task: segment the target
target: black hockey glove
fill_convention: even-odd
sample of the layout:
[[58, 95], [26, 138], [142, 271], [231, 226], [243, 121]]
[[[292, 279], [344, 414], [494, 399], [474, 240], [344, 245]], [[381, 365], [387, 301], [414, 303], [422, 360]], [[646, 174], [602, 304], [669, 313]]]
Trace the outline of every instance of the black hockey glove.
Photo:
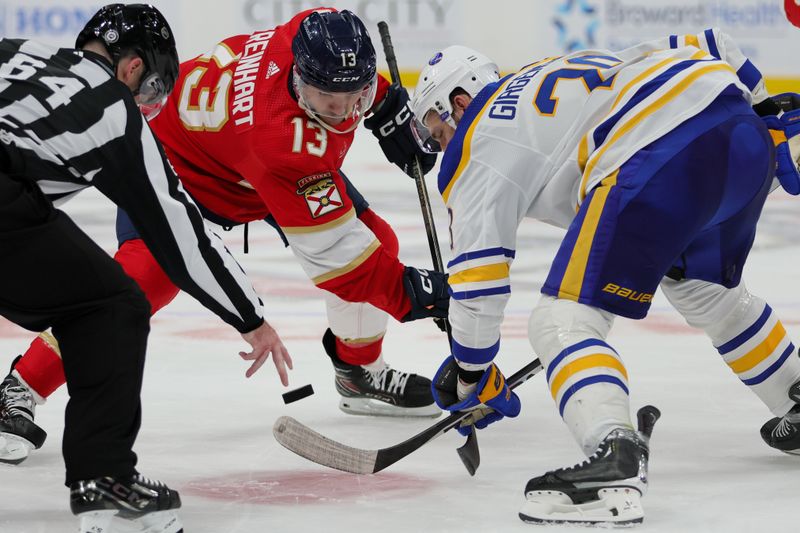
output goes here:
[[788, 112], [800, 109], [800, 94], [792, 93], [781, 93], [770, 97], [757, 104], [753, 105], [753, 108], [759, 116], [764, 117], [772, 115], [778, 115], [782, 112]]
[[415, 156], [419, 158], [423, 175], [432, 169], [436, 161], [436, 155], [424, 152], [415, 139], [411, 130], [413, 114], [408, 104], [409, 96], [405, 88], [392, 84], [388, 89], [384, 99], [373, 112], [371, 116], [364, 121], [364, 125], [378, 138], [380, 146], [388, 160], [396, 165], [408, 175], [412, 177], [412, 167]]
[[401, 322], [406, 322], [426, 318], [431, 318], [447, 319], [449, 300], [447, 274], [431, 270], [427, 270], [406, 266], [404, 271], [403, 280], [405, 291], [411, 303], [411, 310], [402, 318]]

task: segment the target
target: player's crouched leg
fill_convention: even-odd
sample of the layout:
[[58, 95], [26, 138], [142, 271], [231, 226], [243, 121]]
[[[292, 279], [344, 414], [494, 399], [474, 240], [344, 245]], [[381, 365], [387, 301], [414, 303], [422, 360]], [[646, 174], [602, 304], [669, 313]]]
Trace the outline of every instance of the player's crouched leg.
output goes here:
[[703, 329], [710, 338], [723, 360], [742, 382], [761, 400], [774, 416], [762, 426], [760, 433], [764, 441], [771, 447], [787, 453], [800, 454], [800, 360], [797, 356], [797, 350], [777, 314], [764, 300], [749, 292], [743, 282], [732, 288], [697, 280], [677, 281], [666, 279], [660, 284], [665, 295], [691, 326]]
[[[440, 415], [441, 411], [434, 403], [429, 379], [419, 375], [396, 370], [385, 363], [380, 352], [380, 340], [360, 346], [343, 342], [328, 328], [323, 337], [323, 345], [334, 366], [336, 391], [341, 395], [340, 409], [348, 414], [405, 417], [435, 417]], [[377, 350], [377, 357], [368, 353]]]
[[630, 420], [627, 373], [620, 357], [605, 340], [613, 321], [613, 314], [575, 302], [544, 295], [531, 316], [529, 327], [530, 340], [546, 369], [547, 383], [561, 415], [575, 438], [588, 456], [587, 460], [577, 465], [550, 471], [529, 481], [525, 489], [526, 501], [518, 514], [523, 521], [537, 523], [569, 523], [623, 525], [642, 522], [644, 514], [640, 500], [647, 488], [648, 438], [659, 412], [651, 407], [640, 409], [640, 430], [636, 432]]
[[438, 416], [441, 412], [434, 403], [430, 380], [422, 376], [400, 371], [390, 367], [382, 358], [382, 345], [388, 321], [387, 313], [369, 304], [348, 302], [331, 293], [326, 292], [325, 297], [329, 326], [323, 338], [323, 345], [334, 366], [336, 388], [341, 397], [340, 409], [347, 413], [360, 415], [429, 417]]

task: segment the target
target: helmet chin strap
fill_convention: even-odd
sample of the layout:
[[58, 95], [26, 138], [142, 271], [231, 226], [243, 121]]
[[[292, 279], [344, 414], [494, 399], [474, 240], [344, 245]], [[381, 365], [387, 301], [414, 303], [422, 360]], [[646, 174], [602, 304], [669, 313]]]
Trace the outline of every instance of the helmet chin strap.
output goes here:
[[351, 132], [355, 130], [361, 122], [360, 117], [358, 120], [352, 119], [352, 124], [343, 130], [337, 128], [325, 122], [322, 118], [317, 115], [312, 111], [308, 109], [303, 106], [301, 106], [309, 117], [316, 121], [318, 123], [324, 128], [329, 131], [336, 134], [346, 134]]

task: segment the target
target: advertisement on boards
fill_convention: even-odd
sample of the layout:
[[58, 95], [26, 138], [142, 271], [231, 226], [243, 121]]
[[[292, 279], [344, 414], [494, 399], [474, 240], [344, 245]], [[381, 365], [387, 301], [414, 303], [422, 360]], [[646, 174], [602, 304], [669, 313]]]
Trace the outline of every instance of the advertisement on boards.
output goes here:
[[452, 0], [332, 0], [321, 2], [298, 0], [238, 0], [231, 5], [238, 5], [242, 24], [250, 31], [258, 29], [270, 28], [286, 21], [299, 11], [322, 6], [351, 10], [363, 20], [378, 50], [379, 66], [384, 63], [377, 26], [378, 21], [386, 21], [389, 26], [398, 60], [402, 65], [422, 65], [431, 57], [433, 52], [459, 40], [463, 28], [462, 15], [464, 9], [474, 9], [477, 3]]
[[550, 25], [547, 31], [551, 43], [559, 48], [561, 53], [583, 48], [622, 49], [640, 42], [671, 34], [695, 33], [711, 27], [719, 27], [732, 36], [746, 55], [766, 73], [773, 75], [793, 76], [799, 74], [793, 52], [800, 49], [800, 31], [789, 23], [781, 0], [550, 0]]
[[[77, 35], [92, 15], [101, 7], [111, 2], [92, 0], [1, 0], [0, 5], [0, 37], [32, 39], [61, 46], [73, 46]], [[158, 1], [148, 0], [147, 3], [151, 3], [161, 10], [170, 22], [178, 20], [178, 1]]]

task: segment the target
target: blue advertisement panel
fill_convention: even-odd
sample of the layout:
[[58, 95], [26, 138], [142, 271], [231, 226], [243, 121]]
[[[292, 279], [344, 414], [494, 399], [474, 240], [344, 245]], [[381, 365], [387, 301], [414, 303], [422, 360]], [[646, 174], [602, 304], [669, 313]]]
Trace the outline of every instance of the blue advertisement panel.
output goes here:
[[765, 72], [772, 75], [792, 76], [799, 73], [794, 52], [800, 48], [800, 31], [788, 22], [783, 7], [783, 0], [547, 0], [539, 5], [550, 4], [550, 25], [544, 32], [549, 35], [550, 46], [555, 45], [560, 53], [577, 49], [598, 47], [614, 50], [625, 48], [639, 42], [671, 34], [695, 33], [711, 27], [719, 27], [732, 36], [746, 55]]

